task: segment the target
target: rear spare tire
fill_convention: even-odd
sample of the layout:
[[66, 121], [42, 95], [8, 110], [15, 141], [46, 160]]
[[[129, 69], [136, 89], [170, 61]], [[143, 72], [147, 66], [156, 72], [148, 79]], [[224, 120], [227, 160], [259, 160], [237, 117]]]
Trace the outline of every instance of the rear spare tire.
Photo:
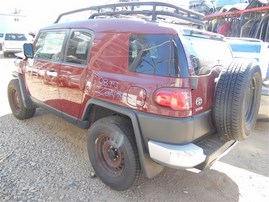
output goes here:
[[216, 87], [214, 104], [213, 109], [213, 117], [216, 128], [219, 134], [227, 140], [238, 140], [238, 141], [246, 139], [250, 134], [255, 125], [258, 113], [260, 103], [262, 82], [261, 75], [261, 71], [259, 66], [255, 59], [235, 59], [228, 67], [223, 69], [221, 73], [218, 81]]

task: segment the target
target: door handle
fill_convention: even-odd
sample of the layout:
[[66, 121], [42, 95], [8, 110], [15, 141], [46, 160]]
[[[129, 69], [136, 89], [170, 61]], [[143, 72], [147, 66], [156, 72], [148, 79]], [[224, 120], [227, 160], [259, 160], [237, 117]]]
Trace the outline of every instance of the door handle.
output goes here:
[[53, 77], [57, 77], [58, 75], [58, 73], [53, 71], [47, 71], [47, 75]]

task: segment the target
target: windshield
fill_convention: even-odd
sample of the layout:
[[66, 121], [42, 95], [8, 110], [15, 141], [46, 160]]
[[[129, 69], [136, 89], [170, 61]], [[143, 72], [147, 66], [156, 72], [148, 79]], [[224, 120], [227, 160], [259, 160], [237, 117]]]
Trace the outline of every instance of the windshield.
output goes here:
[[187, 41], [190, 43], [189, 49], [191, 56], [191, 60], [193, 68], [194, 67], [196, 75], [202, 75], [210, 73], [213, 67], [218, 66], [216, 65], [227, 66], [229, 65], [231, 61], [233, 56], [232, 55], [231, 49], [229, 45], [226, 41], [220, 40], [215, 40], [210, 38], [206, 38], [190, 36], [186, 36]]

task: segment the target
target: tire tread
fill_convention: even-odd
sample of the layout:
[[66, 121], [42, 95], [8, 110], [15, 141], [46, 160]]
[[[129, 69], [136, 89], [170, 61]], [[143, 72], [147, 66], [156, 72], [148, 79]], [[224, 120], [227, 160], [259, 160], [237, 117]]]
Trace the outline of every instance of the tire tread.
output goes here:
[[257, 87], [256, 99], [254, 108], [255, 108], [253, 119], [250, 124], [253, 127], [255, 124], [258, 111], [259, 101], [260, 103], [261, 86], [260, 69], [255, 60], [249, 59], [235, 59], [228, 67], [223, 69], [220, 75], [216, 88], [214, 104], [213, 109], [213, 117], [216, 128], [219, 134], [223, 137], [228, 140], [241, 140], [246, 139], [250, 132], [246, 127], [245, 119], [244, 112], [244, 106], [243, 106], [245, 94], [245, 90], [252, 80], [256, 73], [260, 75], [257, 78]]

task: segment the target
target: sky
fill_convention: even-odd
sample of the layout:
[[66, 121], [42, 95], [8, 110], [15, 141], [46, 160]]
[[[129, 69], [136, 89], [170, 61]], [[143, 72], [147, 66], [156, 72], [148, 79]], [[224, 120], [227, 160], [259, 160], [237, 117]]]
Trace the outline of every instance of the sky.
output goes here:
[[[14, 22], [13, 17], [11, 22], [9, 22], [5, 19], [1, 18], [1, 14], [9, 14], [14, 13], [15, 9], [17, 10], [21, 10], [20, 14], [28, 17], [22, 19], [19, 24], [20, 28], [17, 27], [18, 23], [16, 23], [16, 29], [22, 29], [21, 27], [23, 27], [24, 32], [37, 32], [41, 28], [47, 25], [53, 24], [57, 18], [59, 14], [69, 11], [81, 8], [88, 7], [95, 5], [100, 5], [110, 3], [115, 3], [119, 1], [117, 0], [58, 0], [5, 0], [5, 3], [2, 3], [0, 7], [0, 32], [6, 32], [7, 29], [12, 29]], [[173, 3], [177, 2], [177, 5], [179, 0], [154, 0], [159, 1]], [[180, 2], [189, 1], [187, 0], [181, 0]], [[140, 0], [145, 1], [147, 0]]]
[[[27, 27], [26, 29], [31, 29], [35, 30], [40, 28], [46, 25], [52, 24], [56, 19], [58, 15], [64, 12], [81, 8], [85, 7], [89, 7], [98, 4], [105, 4], [110, 1], [114, 2], [117, 0], [100, 0], [96, 1], [92, 0], [6, 0], [4, 4], [3, 2], [0, 7], [0, 14], [9, 14], [13, 13], [16, 9], [21, 11], [21, 15], [27, 16], [27, 20], [24, 20]], [[3, 23], [1, 26], [3, 30]]]

